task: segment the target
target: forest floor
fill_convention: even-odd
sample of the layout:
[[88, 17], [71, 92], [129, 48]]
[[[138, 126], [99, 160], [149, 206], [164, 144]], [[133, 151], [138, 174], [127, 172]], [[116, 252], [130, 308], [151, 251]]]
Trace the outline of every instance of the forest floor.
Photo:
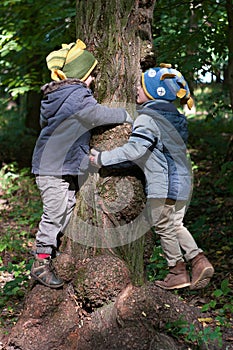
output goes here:
[[[233, 344], [233, 275], [232, 271], [233, 257], [233, 240], [232, 236], [233, 228], [233, 196], [232, 127], [220, 130], [219, 123], [208, 125], [202, 121], [198, 122], [191, 121], [189, 148], [194, 170], [194, 183], [193, 196], [185, 220], [185, 224], [193, 234], [198, 244], [205, 252], [215, 269], [215, 273], [209, 285], [205, 289], [198, 291], [181, 290], [172, 292], [178, 295], [187, 303], [208, 312], [208, 318], [203, 317], [203, 321], [208, 326], [212, 327], [212, 332], [217, 336], [220, 328], [223, 340]], [[25, 173], [23, 180], [15, 175], [15, 170], [9, 169], [0, 173], [0, 210], [1, 214], [0, 223], [0, 255], [1, 259], [0, 280], [1, 299], [0, 306], [0, 350], [2, 340], [16, 322], [23, 307], [24, 293], [28, 285], [28, 275], [32, 258], [31, 252], [36, 230], [35, 224], [39, 220], [41, 209], [39, 194], [33, 184], [33, 179]], [[233, 349], [233, 347], [222, 348], [226, 350]]]

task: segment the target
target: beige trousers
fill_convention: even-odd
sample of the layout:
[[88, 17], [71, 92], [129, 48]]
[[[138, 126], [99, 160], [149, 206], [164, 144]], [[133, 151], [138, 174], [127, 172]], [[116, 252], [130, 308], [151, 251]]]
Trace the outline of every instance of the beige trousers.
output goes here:
[[186, 261], [188, 261], [194, 258], [198, 253], [203, 252], [197, 245], [193, 237], [183, 223], [186, 207], [184, 201], [177, 201], [173, 203], [169, 203], [169, 200], [149, 199], [151, 222], [160, 238], [161, 246], [162, 248], [169, 267], [175, 266], [178, 261], [184, 261], [184, 257]]

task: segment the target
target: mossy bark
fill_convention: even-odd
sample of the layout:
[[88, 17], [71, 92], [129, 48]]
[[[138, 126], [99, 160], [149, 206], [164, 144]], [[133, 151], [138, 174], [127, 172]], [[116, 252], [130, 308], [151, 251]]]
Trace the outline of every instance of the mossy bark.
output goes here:
[[113, 101], [122, 102], [135, 102], [135, 89], [137, 81], [139, 77], [140, 64], [140, 60], [151, 51], [151, 43], [152, 39], [151, 32], [151, 23], [155, 1], [116, 0], [112, 1], [108, 1], [98, 0], [94, 1], [90, 0], [83, 1], [77, 0], [77, 37], [83, 39], [87, 45], [93, 52], [98, 60], [100, 71], [97, 80], [96, 92], [99, 101], [109, 103]]
[[[151, 39], [151, 23], [155, 1], [132, 1], [127, 0], [105, 1], [77, 0], [77, 38], [83, 40], [99, 61], [95, 90], [95, 96], [99, 102], [113, 105], [118, 104], [128, 110], [130, 114], [135, 116], [135, 105], [136, 87], [140, 74], [140, 61], [152, 50]], [[119, 256], [126, 262], [132, 274], [132, 282], [138, 285], [143, 284], [144, 278], [143, 258], [144, 244], [144, 235], [138, 235], [138, 239], [128, 239], [127, 244], [123, 241], [115, 246], [110, 239], [101, 237], [108, 229], [121, 227], [128, 224], [141, 213], [145, 205], [145, 197], [140, 169], [107, 172], [103, 169], [97, 174], [90, 175], [87, 181], [89, 187], [84, 188], [85, 194], [78, 193], [76, 208], [67, 231], [69, 237], [72, 237], [75, 244], [75, 252], [83, 256], [87, 256], [103, 250]], [[105, 150], [109, 150], [126, 142], [131, 132], [131, 127], [125, 124], [109, 128], [100, 128], [92, 138], [92, 146]], [[127, 186], [117, 194], [117, 185], [122, 181], [131, 188], [132, 198], [128, 200]], [[115, 209], [108, 210], [114, 204], [119, 205], [119, 201], [128, 203], [119, 210]], [[95, 237], [90, 243], [91, 229]], [[133, 235], [134, 231], [125, 234]], [[100, 229], [96, 235], [96, 228]], [[99, 243], [98, 233], [101, 238]], [[93, 184], [94, 188], [90, 189]]]

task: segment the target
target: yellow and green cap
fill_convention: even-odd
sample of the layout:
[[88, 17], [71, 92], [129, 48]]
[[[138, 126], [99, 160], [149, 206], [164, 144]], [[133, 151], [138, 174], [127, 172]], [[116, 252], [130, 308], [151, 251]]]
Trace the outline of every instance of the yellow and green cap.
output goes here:
[[76, 78], [85, 81], [98, 63], [94, 56], [90, 52], [86, 50], [86, 45], [79, 39], [74, 43], [66, 44], [62, 44], [62, 48], [59, 50], [51, 52], [46, 58], [47, 65], [49, 70], [51, 70], [51, 78], [56, 81], [63, 80], [69, 78]]

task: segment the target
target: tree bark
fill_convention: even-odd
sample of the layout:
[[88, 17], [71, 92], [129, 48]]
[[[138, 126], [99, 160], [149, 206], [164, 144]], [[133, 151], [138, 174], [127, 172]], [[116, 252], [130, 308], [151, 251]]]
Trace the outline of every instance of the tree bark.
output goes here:
[[85, 1], [77, 0], [77, 36], [84, 40], [88, 47], [93, 50], [99, 62], [100, 71], [97, 79], [98, 81], [96, 89], [97, 95], [99, 101], [109, 103], [113, 101], [122, 102], [135, 102], [135, 86], [139, 76], [140, 64], [140, 60], [151, 51], [151, 43], [152, 39], [151, 28], [151, 23], [153, 16], [153, 12], [155, 1], [115, 0], [110, 3], [108, 1], [98, 0], [94, 2], [90, 0]]
[[[184, 345], [168, 334], [166, 327], [168, 322], [178, 326], [181, 322], [193, 325], [198, 333], [202, 328], [198, 318], [202, 317], [200, 310], [186, 303], [178, 296], [150, 284], [139, 287], [132, 286], [129, 281], [129, 274], [122, 261], [109, 255], [88, 259], [76, 268], [75, 278], [61, 289], [53, 290], [38, 284], [31, 290], [26, 299], [24, 309], [17, 323], [13, 328], [2, 350], [38, 350], [42, 349], [51, 350], [116, 350], [120, 349], [124, 350], [131, 349], [150, 350], [161, 349], [178, 350], [187, 349], [189, 344]], [[71, 272], [65, 268], [66, 264], [62, 268], [64, 278], [68, 278]], [[208, 349], [214, 350], [218, 348], [208, 342]], [[65, 257], [60, 256], [64, 265]]]
[[[98, 101], [113, 106], [125, 107], [131, 115], [135, 115], [135, 107], [136, 85], [140, 75], [140, 61], [152, 51], [151, 23], [155, 1], [135, 1], [117, 0], [111, 2], [100, 0], [94, 2], [89, 0], [85, 1], [77, 0], [77, 38], [82, 39], [98, 60], [99, 69], [96, 82], [95, 95]], [[75, 245], [75, 254], [86, 256], [104, 250], [117, 255], [125, 261], [131, 271], [132, 283], [140, 285], [144, 283], [144, 265], [143, 258], [145, 237], [140, 231], [144, 222], [145, 198], [142, 182], [143, 177], [140, 170], [134, 167], [133, 169], [109, 172], [102, 170], [97, 174], [90, 175], [86, 183], [77, 198], [77, 205], [66, 235], [82, 245]], [[92, 146], [102, 150], [108, 150], [127, 142], [132, 128], [125, 124], [111, 128], [99, 128], [92, 139]]]

